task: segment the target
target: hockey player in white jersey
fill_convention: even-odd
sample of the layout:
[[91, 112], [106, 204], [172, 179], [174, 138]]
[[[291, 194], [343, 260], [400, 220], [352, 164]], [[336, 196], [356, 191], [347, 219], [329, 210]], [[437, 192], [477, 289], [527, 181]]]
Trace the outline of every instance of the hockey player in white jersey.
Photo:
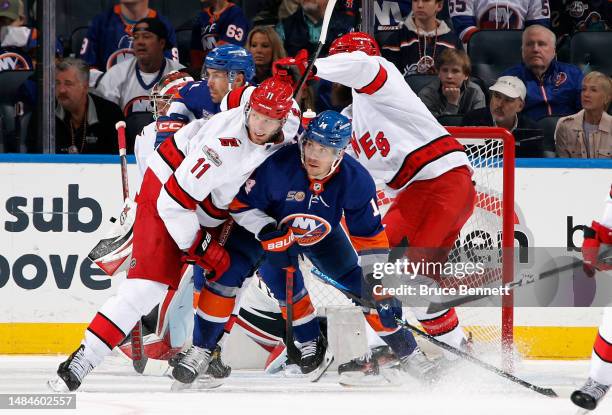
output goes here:
[[449, 10], [454, 29], [462, 41], [467, 44], [471, 36], [478, 30], [520, 30], [532, 24], [539, 24], [547, 27], [550, 26], [550, 7], [549, 0], [449, 0]]
[[[600, 401], [608, 391], [612, 383], [612, 308], [605, 308], [603, 317], [593, 349], [589, 377], [586, 382], [580, 389], [573, 392], [571, 396], [572, 402], [582, 408], [589, 410], [595, 409]], [[584, 262], [584, 270], [587, 275], [594, 278], [596, 271], [612, 271], [612, 188], [611, 188], [601, 222], [593, 221], [591, 227], [586, 229], [582, 250]]]
[[151, 157], [140, 191], [134, 229], [133, 253], [127, 279], [119, 286], [117, 293], [103, 304], [88, 327], [81, 345], [59, 366], [56, 377], [49, 381], [49, 386], [56, 391], [77, 390], [86, 375], [104, 359], [126, 336], [141, 316], [149, 313], [163, 298], [168, 288], [177, 288], [183, 263], [197, 264], [207, 270], [211, 281], [230, 267], [228, 253], [210, 234], [229, 216], [225, 210], [241, 186], [255, 168], [287, 142], [292, 141], [297, 131], [286, 137], [282, 128], [291, 111], [293, 103], [291, 86], [274, 78], [264, 81], [252, 94], [249, 104], [218, 114], [206, 122], [206, 129], [195, 121], [161, 144], [156, 151], [159, 157]]
[[[355, 32], [341, 36], [332, 43], [329, 56], [315, 60], [315, 76], [352, 88], [352, 111], [353, 133], [351, 144], [356, 158], [363, 164], [378, 183], [385, 183], [390, 194], [395, 194], [395, 200], [383, 219], [391, 248], [409, 246], [406, 253], [411, 262], [445, 262], [462, 227], [473, 212], [476, 194], [472, 178], [472, 168], [462, 145], [445, 130], [406, 83], [396, 66], [380, 56], [379, 47], [372, 37], [364, 33]], [[423, 308], [415, 308], [415, 315], [428, 333], [455, 347], [465, 347], [466, 339], [453, 308], [434, 314], [427, 314]], [[393, 307], [396, 317], [401, 318], [401, 307]], [[441, 275], [426, 275], [435, 280], [440, 280]], [[303, 67], [303, 62], [293, 62], [298, 68]]]

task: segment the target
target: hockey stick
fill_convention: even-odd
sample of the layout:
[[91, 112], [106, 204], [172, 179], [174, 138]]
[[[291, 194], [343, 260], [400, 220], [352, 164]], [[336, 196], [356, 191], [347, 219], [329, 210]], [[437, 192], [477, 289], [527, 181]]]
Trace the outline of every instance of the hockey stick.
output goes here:
[[[559, 397], [552, 388], [545, 388], [534, 385], [507, 372], [481, 360], [461, 350], [439, 340], [409, 323], [397, 317], [396, 319], [397, 324], [410, 330], [414, 333], [427, 340], [437, 346], [447, 351], [459, 356], [484, 369], [496, 374], [522, 386], [541, 394], [550, 397]], [[368, 301], [355, 295], [350, 292], [340, 288], [340, 284], [334, 284], [334, 280], [318, 270], [315, 274], [324, 281], [340, 291], [358, 305], [376, 309], [376, 307], [373, 301]]]
[[[535, 275], [526, 273], [518, 280], [504, 284], [503, 288], [512, 289], [526, 286], [541, 280], [557, 275], [562, 272], [568, 271], [579, 267], [583, 265], [583, 261], [576, 258], [572, 258], [573, 260], [568, 264], [545, 271]], [[432, 314], [454, 307], [462, 305], [485, 298], [492, 296], [490, 295], [470, 295], [440, 303], [430, 303], [426, 313]], [[603, 261], [607, 260], [612, 254], [612, 249], [608, 249], [599, 256], [603, 257]]]
[[[143, 373], [147, 362], [147, 357], [144, 351], [144, 346], [142, 330], [142, 324], [141, 317], [139, 317], [138, 321], [131, 331], [131, 345], [132, 363], [135, 370], [141, 374]], [[119, 121], [115, 126], [117, 133], [120, 160], [123, 198], [124, 202], [129, 196], [129, 190], [126, 153], [126, 140], [125, 133], [126, 125], [124, 121]]]
[[305, 71], [300, 78], [293, 94], [294, 99], [298, 95], [301, 90], [314, 66], [315, 61], [318, 57], [327, 38], [328, 29], [332, 14], [336, 4], [336, 0], [329, 0], [326, 7], [323, 19], [321, 32], [317, 46], [314, 54], [310, 58], [308, 65]]
[[293, 331], [293, 289], [295, 269], [293, 266], [285, 267], [286, 275], [286, 318], [285, 325], [286, 329], [285, 336], [285, 340], [287, 351], [287, 355], [289, 363], [299, 363], [301, 359], [301, 353], [295, 345]]

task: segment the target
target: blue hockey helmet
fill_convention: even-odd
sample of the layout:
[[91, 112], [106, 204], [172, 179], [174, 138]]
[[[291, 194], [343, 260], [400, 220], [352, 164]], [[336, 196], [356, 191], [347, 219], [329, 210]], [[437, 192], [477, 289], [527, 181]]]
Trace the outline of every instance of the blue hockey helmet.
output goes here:
[[337, 168], [342, 160], [344, 154], [344, 150], [348, 144], [351, 138], [352, 128], [351, 121], [346, 117], [335, 111], [328, 110], [321, 113], [311, 120], [300, 141], [302, 163], [306, 166], [306, 148], [309, 141], [314, 142], [324, 147], [333, 149], [335, 154], [335, 159], [332, 161], [329, 172], [322, 177], [317, 178], [322, 179], [332, 174]]
[[242, 47], [231, 44], [225, 44], [217, 47], [208, 53], [204, 61], [202, 72], [202, 78], [205, 79], [206, 72], [206, 68], [219, 70], [227, 72], [232, 83], [238, 73], [243, 73], [246, 82], [250, 82], [255, 75], [255, 66], [252, 54]]
[[339, 151], [344, 149], [348, 144], [351, 138], [352, 129], [351, 122], [346, 116], [334, 111], [328, 110], [321, 113], [311, 120], [305, 132], [304, 138], [314, 141], [323, 146], [327, 147], [331, 147]]

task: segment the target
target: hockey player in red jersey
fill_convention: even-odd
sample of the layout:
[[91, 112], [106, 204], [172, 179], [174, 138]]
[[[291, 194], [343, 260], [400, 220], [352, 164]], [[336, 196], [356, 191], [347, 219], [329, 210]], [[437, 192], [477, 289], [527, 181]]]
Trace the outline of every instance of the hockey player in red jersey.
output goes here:
[[[82, 343], [58, 369], [57, 376], [48, 383], [54, 391], [76, 391], [86, 375], [104, 359], [126, 336], [141, 316], [149, 313], [154, 306], [160, 303], [169, 287], [177, 288], [184, 262], [196, 264], [206, 269], [211, 280], [222, 275], [230, 266], [228, 253], [213, 237], [209, 231], [223, 223], [228, 216], [225, 210], [241, 186], [255, 168], [293, 138], [296, 132], [287, 137], [282, 128], [293, 106], [291, 86], [272, 77], [254, 91], [248, 104], [216, 115], [208, 121], [196, 121], [162, 143], [156, 151], [159, 163], [150, 163], [140, 190], [134, 230], [133, 254], [127, 279], [119, 286], [117, 293], [103, 304], [87, 329]], [[207, 128], [198, 128], [205, 122]]]
[[[612, 384], [612, 308], [605, 308], [602, 322], [593, 349], [589, 378], [581, 388], [573, 392], [571, 396], [572, 402], [578, 406], [591, 411], [596, 408], [599, 402], [605, 395]], [[612, 269], [612, 188], [611, 188], [601, 222], [593, 221], [591, 227], [585, 230], [582, 251], [584, 262], [584, 272], [594, 278], [596, 271], [608, 271]]]
[[[442, 127], [406, 83], [401, 74], [393, 64], [381, 57], [379, 48], [375, 40], [366, 33], [353, 32], [337, 38], [331, 45], [329, 56], [315, 60], [315, 76], [352, 88], [352, 111], [353, 133], [351, 142], [355, 157], [364, 165], [377, 182], [386, 184], [389, 191], [396, 197], [383, 220], [391, 247], [408, 246], [407, 255], [411, 261], [445, 261], [462, 227], [473, 212], [475, 201], [475, 191], [470, 163], [461, 144]], [[466, 339], [453, 308], [429, 315], [422, 309], [414, 309], [416, 316], [428, 333], [455, 347], [463, 347]], [[289, 62], [299, 68], [304, 66], [303, 62]], [[427, 275], [437, 279], [439, 275]]]

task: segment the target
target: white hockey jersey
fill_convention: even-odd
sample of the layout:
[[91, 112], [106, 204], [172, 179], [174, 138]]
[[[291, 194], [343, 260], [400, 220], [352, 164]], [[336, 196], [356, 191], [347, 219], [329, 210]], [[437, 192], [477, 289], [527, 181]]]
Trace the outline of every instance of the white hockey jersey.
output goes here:
[[153, 112], [153, 106], [149, 94], [154, 85], [166, 74], [173, 71], [184, 68], [184, 66], [173, 60], [165, 58], [161, 69], [156, 73], [150, 74], [139, 71], [137, 67], [137, 60], [134, 58], [130, 58], [112, 67], [99, 78], [96, 88], [94, 92], [108, 100], [113, 102], [120, 106], [126, 117], [133, 112]]
[[360, 51], [349, 53], [341, 53], [324, 58], [317, 59], [315, 63], [317, 76], [352, 88], [352, 118], [353, 134], [351, 142], [355, 157], [364, 165], [377, 182], [383, 182], [392, 189], [399, 190], [416, 180], [425, 180], [435, 178], [452, 169], [463, 165], [470, 166], [469, 161], [461, 145], [438, 122], [404, 80], [401, 74], [393, 64], [382, 57], [369, 56]]
[[157, 131], [156, 126], [156, 122], [154, 121], [143, 128], [143, 130], [136, 136], [134, 146], [134, 152], [138, 169], [142, 180], [147, 169], [147, 159], [154, 151]]
[[[173, 140], [167, 140], [159, 146], [157, 153], [168, 163], [178, 162], [177, 154], [183, 154], [178, 148], [172, 153], [165, 150], [180, 143], [193, 131], [192, 123], [205, 122], [206, 128], [198, 128], [196, 133], [188, 141], [186, 148], [186, 155], [166, 182], [160, 194], [157, 205], [158, 211], [168, 230], [180, 249], [186, 249], [190, 247], [200, 226], [218, 226], [225, 218], [225, 211], [222, 218], [219, 211], [227, 208], [242, 185], [256, 168], [268, 157], [288, 142], [292, 142], [297, 130], [290, 132], [282, 142], [258, 145], [251, 142], [246, 129], [244, 105], [217, 114], [209, 120], [197, 120], [187, 125], [175, 134]], [[207, 217], [199, 216], [196, 212], [197, 207], [202, 208]], [[166, 160], [170, 156], [175, 160]], [[151, 162], [149, 167], [154, 168]]]
[[536, 23], [548, 26], [550, 17], [550, 9], [548, 0], [449, 0], [449, 10], [454, 28], [463, 42], [467, 42], [472, 33], [479, 29], [523, 29], [526, 25]]
[[604, 212], [602, 219], [600, 223], [610, 229], [612, 229], [612, 188], [611, 186], [610, 192], [608, 196]]

